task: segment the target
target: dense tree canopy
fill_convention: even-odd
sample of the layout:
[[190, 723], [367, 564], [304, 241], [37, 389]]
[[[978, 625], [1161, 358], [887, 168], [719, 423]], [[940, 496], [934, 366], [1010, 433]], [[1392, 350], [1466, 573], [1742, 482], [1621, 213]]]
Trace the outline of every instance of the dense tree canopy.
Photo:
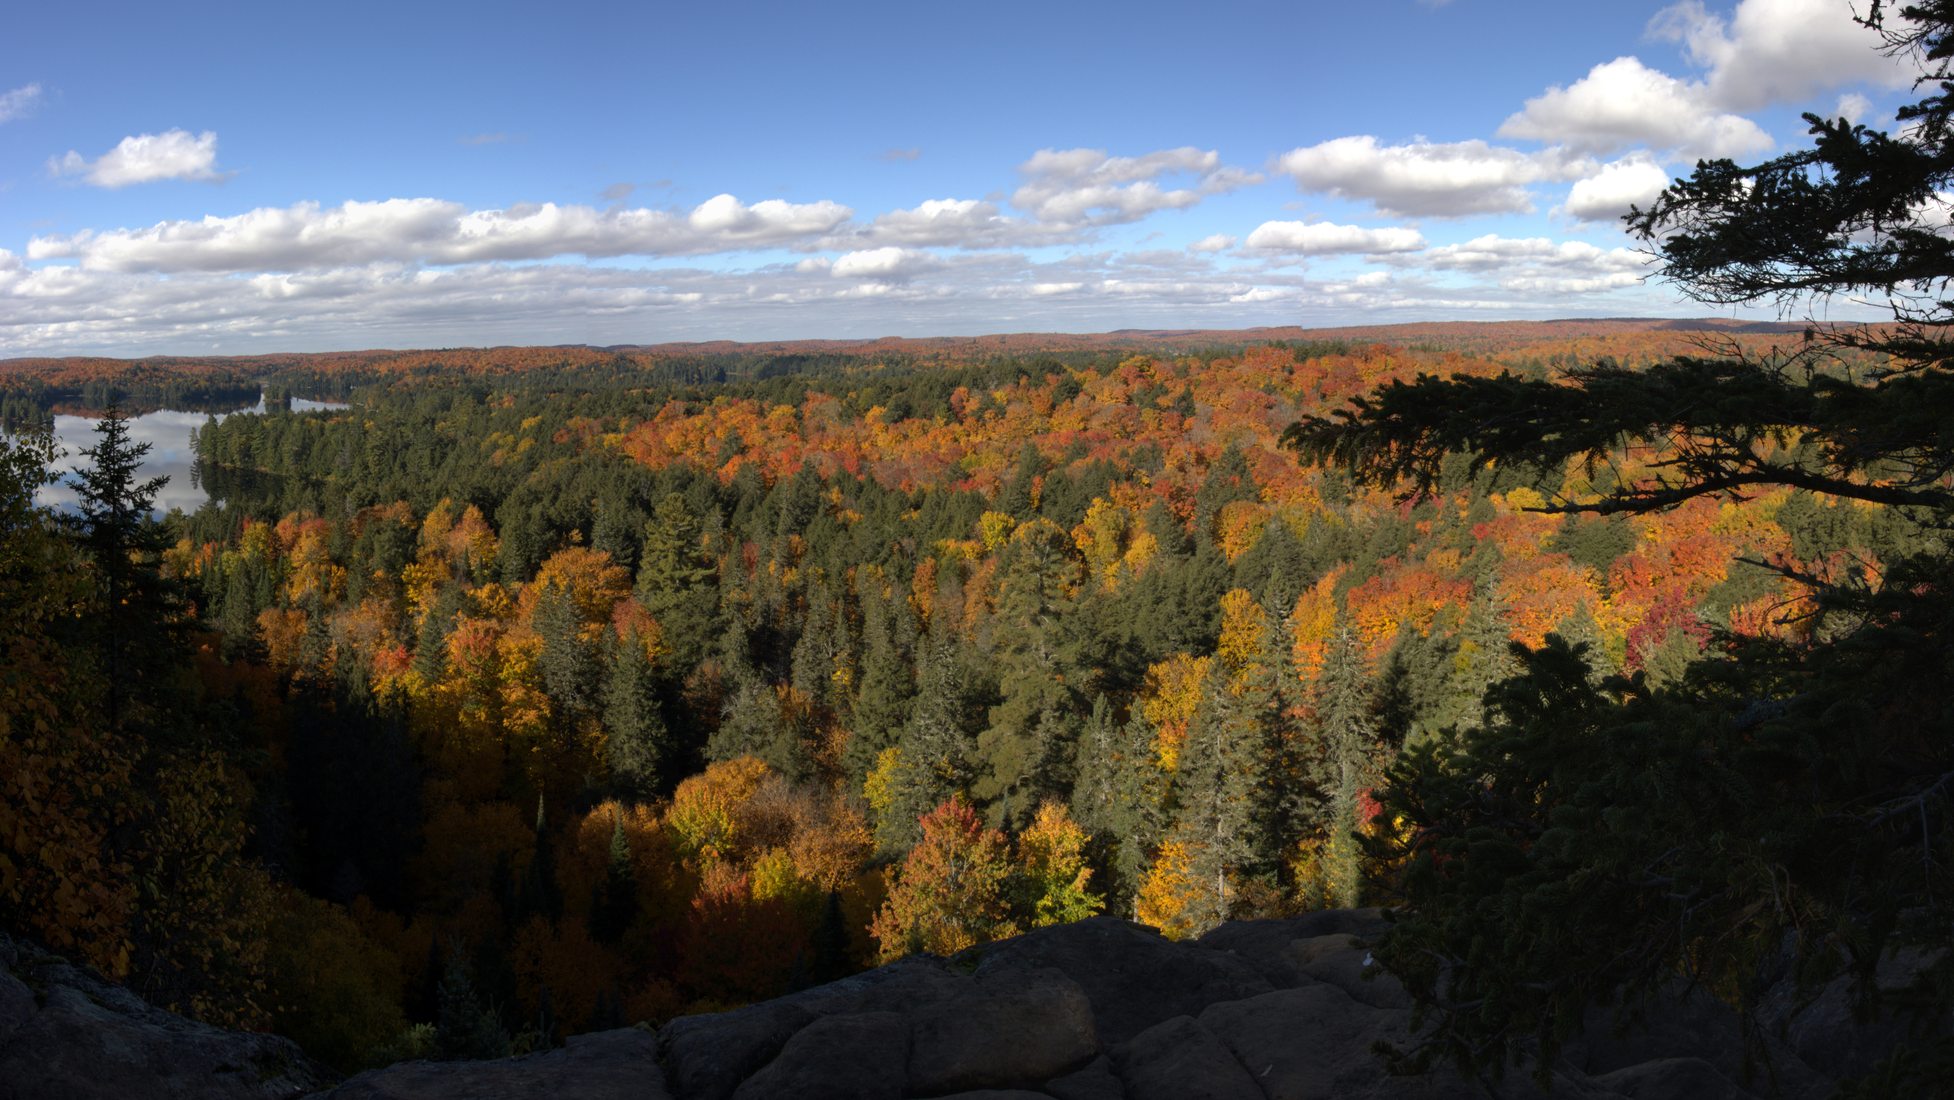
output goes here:
[[[1954, 178], [1953, 4], [1871, 5], [1893, 49], [1920, 59], [1927, 96], [1900, 112], [1897, 135], [1810, 116], [1813, 146], [1752, 167], [1709, 161], [1628, 220], [1679, 288], [1705, 302], [1800, 304], [1830, 295], [1892, 296], [1893, 325], [1812, 326], [1799, 346], [1777, 354], [1694, 355], [1639, 371], [1602, 363], [1549, 379], [1424, 377], [1378, 389], [1335, 418], [1304, 418], [1286, 436], [1307, 455], [1339, 461], [1364, 480], [1426, 494], [1441, 485], [1455, 453], [1480, 470], [1582, 466], [1543, 510], [1646, 515], [1708, 497], [1735, 500], [1786, 489], [1884, 507], [1909, 533], [1881, 560], [1802, 567], [1787, 554], [1754, 554], [1765, 570], [1796, 579], [1808, 595], [1779, 616], [1796, 630], [1769, 637], [1725, 631], [1715, 652], [1677, 677], [1594, 680], [1581, 651], [1554, 639], [1488, 695], [1488, 719], [1412, 748], [1394, 764], [1381, 800], [1398, 827], [1371, 840], [1404, 918], [1378, 951], [1436, 1015], [1416, 1058], [1450, 1057], [1479, 1071], [1552, 1055], [1592, 1002], [1617, 1002], [1628, 1012], [1681, 975], [1746, 1006], [1764, 969], [1786, 948], [1813, 981], [1849, 976], [1867, 1011], [1900, 1012], [1917, 1036], [1866, 1088], [1892, 1095], [1945, 1086], [1954, 1065], [1948, 1030], [1954, 1003], [1954, 717], [1944, 686], [1954, 669], [1954, 485], [1954, 360], [1944, 334], [1954, 322], [1954, 258], [1944, 206]], [[1913, 958], [1908, 989], [1874, 980], [1896, 958]]]

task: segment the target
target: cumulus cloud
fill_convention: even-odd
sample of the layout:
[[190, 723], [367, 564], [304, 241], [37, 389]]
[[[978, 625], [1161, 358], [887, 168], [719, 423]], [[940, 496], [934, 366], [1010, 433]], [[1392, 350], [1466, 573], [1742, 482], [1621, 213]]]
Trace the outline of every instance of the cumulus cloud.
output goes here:
[[37, 83], [31, 83], [26, 85], [0, 94], [0, 124], [28, 115], [36, 107], [42, 97], [42, 87]]
[[1771, 149], [1774, 140], [1755, 123], [1742, 116], [1715, 110], [1707, 88], [1647, 67], [1636, 57], [1626, 56], [1594, 66], [1586, 76], [1567, 87], [1555, 86], [1529, 101], [1499, 127], [1499, 136], [1555, 143], [1588, 153], [1605, 153], [1637, 145], [1690, 158], [1747, 156]]
[[283, 208], [260, 208], [241, 215], [163, 222], [150, 227], [33, 238], [27, 247], [30, 259], [75, 259], [90, 270], [132, 272], [301, 270], [385, 261], [448, 264], [494, 260], [533, 260], [574, 253], [590, 257], [684, 255], [779, 246], [828, 234], [853, 214], [848, 208], [829, 201], [804, 204], [767, 200], [749, 205], [722, 193], [685, 214], [641, 208], [604, 210], [551, 203], [472, 212], [455, 203], [429, 198], [352, 201], [328, 209], [309, 202]]
[[1871, 114], [1873, 106], [1869, 98], [1860, 93], [1845, 93], [1840, 96], [1835, 107], [1834, 114], [1845, 119], [1854, 124], [1862, 124]]
[[1655, 36], [1681, 43], [1691, 61], [1708, 71], [1704, 86], [1708, 101], [1725, 110], [1751, 110], [1775, 104], [1799, 101], [1823, 91], [1861, 82], [1888, 88], [1906, 87], [1914, 76], [1904, 59], [1883, 54], [1878, 33], [1853, 22], [1855, 6], [1840, 0], [1741, 0], [1730, 19], [1708, 12], [1700, 0], [1684, 0], [1659, 12], [1649, 26]]
[[1187, 250], [1197, 253], [1211, 253], [1225, 251], [1235, 246], [1238, 240], [1234, 236], [1223, 234], [1214, 234], [1202, 238], [1189, 245]]
[[1611, 275], [1642, 272], [1647, 258], [1627, 248], [1606, 249], [1581, 241], [1556, 242], [1546, 238], [1509, 238], [1489, 233], [1463, 243], [1433, 248], [1415, 259], [1419, 265], [1431, 270], [1477, 272], [1491, 272], [1515, 269], [1526, 266], [1571, 270], [1587, 275]]
[[838, 277], [892, 281], [902, 280], [942, 266], [942, 261], [930, 253], [918, 250], [889, 246], [880, 248], [850, 252], [835, 260], [829, 269], [831, 274]]
[[1534, 208], [1525, 185], [1578, 175], [1591, 165], [1553, 150], [1530, 154], [1476, 140], [1451, 143], [1416, 142], [1393, 146], [1381, 145], [1373, 135], [1345, 137], [1290, 151], [1279, 158], [1276, 165], [1304, 190], [1325, 192], [1347, 199], [1368, 201], [1383, 213], [1399, 216], [1461, 217], [1475, 214], [1528, 212]]
[[922, 152], [921, 148], [912, 147], [910, 148], [889, 148], [879, 155], [879, 159], [890, 162], [911, 162], [920, 158]]
[[[1046, 225], [1073, 227], [1132, 223], [1160, 210], [1189, 208], [1208, 195], [1223, 193], [1260, 181], [1260, 175], [1221, 164], [1218, 153], [1183, 147], [1132, 157], [1114, 157], [1099, 149], [1040, 150], [1019, 167], [1025, 182], [1012, 194], [1012, 203]], [[1163, 187], [1160, 181], [1167, 176], [1191, 177], [1190, 186]]]
[[1052, 229], [1003, 215], [995, 203], [981, 200], [947, 198], [927, 200], [913, 208], [894, 210], [877, 216], [867, 227], [846, 233], [832, 244], [843, 248], [852, 240], [866, 244], [974, 248], [995, 248], [1053, 240], [1057, 234]]
[[1632, 285], [1638, 274], [1607, 249], [1495, 238], [1467, 243], [1482, 252], [1506, 253], [1503, 266], [1421, 269], [1419, 253], [1379, 257], [1392, 266], [1318, 281], [1276, 266], [1250, 274], [1217, 270], [1209, 257], [1176, 249], [1143, 254], [1072, 252], [1046, 261], [1003, 250], [946, 257], [925, 276], [902, 279], [903, 260], [851, 260], [863, 273], [841, 278], [824, 257], [754, 265], [587, 265], [577, 262], [469, 263], [438, 267], [389, 261], [287, 272], [122, 272], [33, 263], [0, 253], [0, 354], [263, 352], [299, 348], [564, 343], [614, 343], [898, 334], [921, 336], [1008, 331], [1103, 331], [1120, 328], [1236, 327], [1268, 323], [1349, 324], [1489, 315], [1503, 317], [1650, 316], [1673, 306], [1673, 295]]
[[223, 177], [216, 164], [217, 135], [210, 130], [194, 135], [178, 128], [159, 134], [145, 134], [126, 137], [112, 149], [91, 162], [74, 150], [49, 161], [50, 175], [78, 175], [91, 185], [110, 188], [163, 180], [217, 180]]
[[1262, 224], [1249, 234], [1245, 246], [1253, 250], [1304, 255], [1381, 254], [1416, 251], [1425, 248], [1425, 238], [1415, 230], [1401, 227], [1369, 228], [1324, 222], [1270, 221]]
[[1563, 207], [1566, 213], [1582, 221], [1617, 221], [1634, 206], [1646, 208], [1670, 184], [1669, 174], [1653, 161], [1641, 158], [1627, 158], [1603, 166], [1599, 172], [1574, 184]]

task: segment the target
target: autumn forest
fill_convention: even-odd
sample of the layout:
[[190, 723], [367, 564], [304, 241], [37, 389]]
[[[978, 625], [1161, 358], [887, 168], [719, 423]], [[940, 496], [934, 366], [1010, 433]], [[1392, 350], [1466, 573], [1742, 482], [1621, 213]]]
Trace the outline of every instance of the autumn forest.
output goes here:
[[[1658, 445], [1618, 449], [1604, 461], [1478, 466], [1455, 455], [1424, 494], [1366, 484], [1284, 446], [1288, 426], [1419, 374], [1540, 380], [1576, 362], [1639, 366], [1716, 347], [1763, 355], [1796, 330], [1650, 321], [622, 349], [531, 348], [163, 361], [18, 360], [0, 365], [8, 436], [0, 572], [0, 795], [14, 811], [0, 836], [0, 920], [204, 1020], [287, 1034], [342, 1072], [408, 1057], [491, 1055], [552, 1045], [573, 1033], [761, 1000], [920, 950], [943, 954], [1043, 925], [1111, 912], [1187, 938], [1228, 919], [1391, 901], [1393, 845], [1410, 826], [1373, 796], [1398, 757], [1482, 717], [1483, 700], [1553, 633], [1573, 645], [1592, 684], [1620, 675], [1657, 690], [1735, 638], [1800, 639], [1822, 623], [1803, 578], [1872, 575], [1926, 537], [1892, 510], [1785, 488], [1636, 515], [1557, 514], [1552, 507], [1634, 483], [1667, 457]], [[268, 412], [208, 419], [194, 440], [204, 507], [152, 518], [121, 416], [153, 407], [237, 408], [265, 391]], [[102, 418], [73, 509], [53, 514], [34, 503], [50, 459], [34, 431], [55, 411]], [[346, 408], [291, 413], [289, 395], [333, 397]]]

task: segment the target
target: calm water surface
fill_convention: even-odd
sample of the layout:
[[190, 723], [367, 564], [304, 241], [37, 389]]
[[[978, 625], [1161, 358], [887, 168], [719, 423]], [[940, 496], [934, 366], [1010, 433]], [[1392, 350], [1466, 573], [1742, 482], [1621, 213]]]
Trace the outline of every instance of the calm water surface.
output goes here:
[[[262, 414], [266, 408], [262, 397], [257, 405], [227, 413], [212, 414], [177, 410], [160, 410], [127, 419], [131, 442], [151, 444], [139, 476], [143, 480], [163, 475], [169, 479], [156, 496], [156, 510], [163, 513], [175, 508], [193, 512], [209, 498], [192, 476], [195, 457], [190, 434], [211, 418], [219, 419], [236, 414]], [[55, 470], [69, 474], [86, 461], [80, 452], [97, 444], [96, 419], [64, 415], [55, 417], [56, 440], [65, 453], [55, 462]], [[36, 499], [44, 505], [65, 508], [73, 506], [78, 498], [74, 489], [66, 480], [42, 489]], [[292, 398], [292, 412], [346, 408], [346, 404]]]

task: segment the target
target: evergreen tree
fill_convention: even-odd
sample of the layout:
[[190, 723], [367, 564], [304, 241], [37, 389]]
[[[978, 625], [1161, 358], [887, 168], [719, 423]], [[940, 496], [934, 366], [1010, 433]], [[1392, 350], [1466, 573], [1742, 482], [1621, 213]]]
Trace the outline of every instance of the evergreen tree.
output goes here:
[[1331, 903], [1341, 908], [1359, 905], [1358, 854], [1353, 836], [1359, 825], [1360, 794], [1375, 783], [1382, 772], [1378, 732], [1373, 717], [1374, 698], [1360, 643], [1346, 625], [1338, 627], [1319, 680], [1314, 752], [1308, 761], [1308, 779], [1317, 796], [1313, 816], [1325, 839], [1322, 858]]
[[678, 494], [669, 494], [659, 501], [647, 526], [634, 595], [659, 624], [676, 673], [681, 676], [698, 664], [712, 648], [718, 629], [716, 618], [717, 598], [714, 569], [702, 552], [700, 521]]
[[[1320, 572], [1312, 568], [1303, 544], [1286, 521], [1272, 516], [1255, 544], [1234, 563], [1236, 582], [1262, 601], [1286, 614], [1291, 604], [1313, 583]], [[1312, 520], [1312, 527], [1319, 525], [1322, 520]]]
[[590, 923], [593, 937], [602, 943], [617, 943], [636, 918], [638, 898], [636, 877], [628, 839], [619, 813], [613, 820], [613, 831], [608, 850], [605, 876], [598, 886], [591, 910]]
[[131, 441], [127, 419], [112, 405], [94, 427], [99, 439], [80, 453], [88, 460], [69, 480], [78, 500], [69, 526], [80, 548], [94, 564], [99, 585], [101, 612], [96, 633], [103, 662], [105, 713], [110, 731], [121, 731], [132, 702], [157, 689], [163, 663], [176, 651], [167, 631], [176, 614], [160, 572], [159, 556], [165, 541], [151, 514], [156, 493], [168, 482], [164, 476], [139, 481], [138, 474], [151, 445]]
[[413, 668], [425, 683], [432, 684], [445, 677], [447, 666], [447, 640], [453, 630], [456, 618], [466, 605], [466, 594], [459, 585], [448, 585], [441, 590], [423, 618], [418, 630]]
[[1081, 693], [1090, 675], [1080, 662], [1080, 640], [1072, 626], [1080, 568], [1068, 537], [1053, 524], [1042, 519], [1020, 527], [1013, 535], [992, 626], [993, 646], [1003, 698], [990, 712], [990, 726], [978, 739], [982, 763], [973, 793], [990, 807], [993, 820], [1015, 822], [1028, 816], [1040, 801], [1070, 786]]
[[1072, 816], [1090, 832], [1112, 831], [1119, 809], [1120, 788], [1119, 729], [1106, 696], [1102, 693], [1096, 696], [1092, 710], [1078, 743], [1078, 772], [1071, 796]]
[[813, 705], [826, 707], [831, 704], [836, 691], [835, 674], [844, 660], [848, 645], [844, 620], [825, 582], [811, 586], [807, 598], [807, 612], [792, 653], [790, 681], [795, 689]]
[[1221, 509], [1231, 502], [1259, 500], [1259, 493], [1246, 459], [1240, 448], [1231, 442], [1209, 468], [1208, 476], [1196, 494], [1194, 528], [1196, 539], [1203, 543], [1211, 543], [1215, 536], [1215, 523]]
[[1475, 585], [1473, 598], [1458, 634], [1450, 680], [1437, 717], [1441, 726], [1453, 726], [1476, 722], [1480, 716], [1483, 697], [1491, 686], [1515, 674], [1519, 667], [1511, 652], [1510, 631], [1499, 605], [1496, 579], [1490, 574], [1482, 574]]
[[467, 957], [458, 944], [451, 944], [437, 992], [437, 1022], [435, 1040], [437, 1056], [445, 1059], [472, 1060], [506, 1057], [510, 1052], [510, 1039], [493, 1008], [485, 1004], [476, 991]]
[[843, 766], [851, 789], [857, 788], [882, 750], [896, 746], [910, 713], [915, 687], [909, 664], [905, 661], [890, 620], [898, 614], [878, 592], [866, 592], [863, 598], [863, 649], [858, 690], [849, 713], [849, 737]]
[[544, 687], [560, 713], [573, 718], [593, 713], [598, 705], [598, 694], [603, 670], [597, 646], [584, 637], [584, 623], [568, 590], [561, 583], [550, 581], [537, 604], [532, 623], [542, 643], [539, 664]]
[[1296, 642], [1293, 624], [1279, 606], [1266, 609], [1258, 649], [1242, 687], [1261, 724], [1260, 766], [1252, 829], [1253, 863], [1260, 871], [1280, 874], [1294, 845], [1303, 833], [1307, 818], [1308, 736], [1302, 721], [1307, 703], [1292, 660]]
[[1175, 796], [1179, 811], [1175, 837], [1187, 844], [1191, 853], [1190, 875], [1194, 892], [1185, 911], [1191, 928], [1206, 930], [1228, 919], [1235, 891], [1231, 879], [1255, 858], [1254, 827], [1257, 789], [1260, 784], [1264, 727], [1257, 701], [1236, 691], [1216, 662], [1203, 687], [1203, 696], [1190, 725], [1175, 778]]
[[1605, 640], [1588, 604], [1583, 601], [1570, 616], [1557, 625], [1554, 632], [1580, 653], [1590, 669], [1590, 678], [1595, 682], [1620, 671], [1620, 665], [1609, 652]]
[[1411, 625], [1401, 627], [1387, 653], [1377, 682], [1375, 711], [1380, 738], [1396, 747], [1420, 742], [1444, 728], [1440, 717], [1453, 673], [1453, 641], [1436, 632], [1426, 636]]
[[648, 801], [668, 784], [676, 752], [662, 716], [658, 675], [641, 638], [633, 631], [614, 642], [605, 693], [606, 763], [619, 794], [636, 801]]
[[531, 859], [523, 878], [515, 909], [517, 925], [530, 916], [539, 916], [553, 923], [561, 914], [561, 894], [555, 871], [553, 849], [547, 829], [543, 796], [538, 794]]
[[891, 788], [891, 809], [877, 835], [883, 851], [901, 851], [916, 843], [918, 819], [953, 795], [961, 794], [971, 786], [975, 772], [975, 744], [965, 723], [968, 710], [963, 672], [953, 637], [934, 638], [920, 674], [919, 689], [913, 713], [900, 741], [900, 763]]

